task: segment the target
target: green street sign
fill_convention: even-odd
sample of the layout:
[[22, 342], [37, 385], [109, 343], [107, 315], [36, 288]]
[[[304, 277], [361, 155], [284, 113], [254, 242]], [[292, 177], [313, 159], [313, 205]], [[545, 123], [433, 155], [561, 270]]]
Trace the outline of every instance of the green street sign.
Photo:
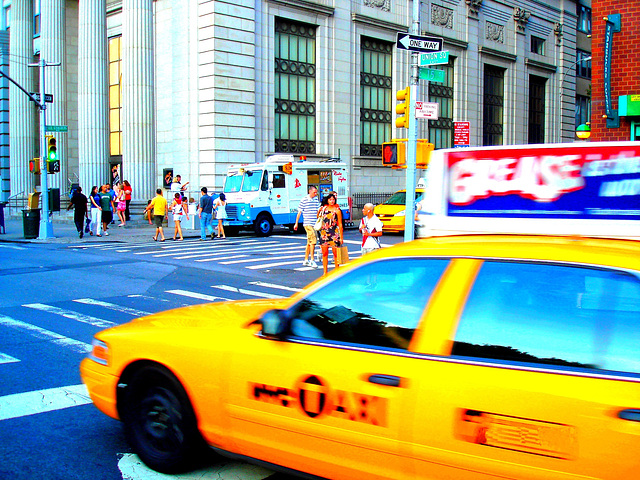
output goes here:
[[434, 52], [424, 53], [420, 54], [419, 61], [419, 66], [423, 66], [443, 64], [448, 64], [449, 60], [449, 51], [440, 51]]
[[427, 80], [433, 82], [437, 82], [441, 83], [445, 81], [445, 72], [442, 70], [433, 69], [425, 68], [419, 68], [419, 78], [423, 80]]
[[45, 127], [45, 131], [48, 132], [68, 132], [68, 126], [64, 125], [49, 125]]

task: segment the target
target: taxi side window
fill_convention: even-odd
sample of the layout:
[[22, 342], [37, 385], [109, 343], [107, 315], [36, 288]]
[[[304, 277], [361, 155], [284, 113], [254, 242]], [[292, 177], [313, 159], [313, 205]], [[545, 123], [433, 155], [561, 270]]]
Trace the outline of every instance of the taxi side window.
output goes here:
[[407, 258], [384, 260], [366, 264], [346, 274], [311, 294], [293, 307], [291, 329], [294, 336], [312, 339], [360, 344], [406, 350], [432, 292], [445, 269], [449, 261], [442, 259], [423, 259]]
[[548, 364], [569, 368], [583, 368], [633, 373], [640, 374], [640, 280], [631, 273], [605, 269], [529, 263], [484, 262], [461, 316], [452, 351], [452, 355], [485, 358], [511, 362]]

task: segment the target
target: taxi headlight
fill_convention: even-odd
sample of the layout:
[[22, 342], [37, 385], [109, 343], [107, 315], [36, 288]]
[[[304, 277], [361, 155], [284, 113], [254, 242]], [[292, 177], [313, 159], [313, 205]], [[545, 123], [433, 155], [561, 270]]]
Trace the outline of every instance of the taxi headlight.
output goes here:
[[105, 342], [98, 340], [94, 338], [92, 342], [92, 350], [88, 357], [97, 363], [107, 366], [109, 362], [109, 346]]
[[405, 216], [405, 210], [402, 210], [393, 215], [395, 217]]

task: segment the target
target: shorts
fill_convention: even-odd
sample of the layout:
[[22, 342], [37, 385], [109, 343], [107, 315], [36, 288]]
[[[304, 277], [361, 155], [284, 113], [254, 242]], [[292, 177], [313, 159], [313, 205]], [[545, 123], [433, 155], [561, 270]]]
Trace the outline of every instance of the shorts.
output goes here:
[[106, 224], [109, 224], [113, 219], [113, 215], [111, 211], [102, 210], [102, 222]]
[[153, 220], [154, 225], [157, 227], [162, 227], [163, 219], [164, 219], [164, 215], [154, 215]]
[[310, 245], [315, 245], [317, 242], [317, 238], [316, 231], [313, 226], [314, 225], [303, 225], [307, 236], [307, 244]]

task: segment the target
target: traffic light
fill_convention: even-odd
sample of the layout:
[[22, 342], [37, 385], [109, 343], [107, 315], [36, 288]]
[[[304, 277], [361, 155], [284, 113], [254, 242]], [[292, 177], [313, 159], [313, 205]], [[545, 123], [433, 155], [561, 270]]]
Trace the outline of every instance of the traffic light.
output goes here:
[[35, 158], [31, 160], [29, 160], [29, 171], [35, 174], [39, 174], [41, 173], [40, 166], [40, 158]]
[[289, 163], [284, 164], [282, 168], [282, 171], [287, 174], [290, 175], [292, 174], [292, 162], [287, 162]]
[[430, 158], [430, 154], [434, 149], [434, 144], [423, 141], [418, 141], [417, 146], [416, 168], [426, 169], [428, 166]]
[[405, 146], [404, 142], [386, 142], [382, 144], [382, 162], [383, 166], [397, 166], [404, 165], [406, 161], [405, 158]]
[[46, 135], [47, 161], [53, 161], [58, 160], [58, 157], [56, 143], [56, 138], [52, 135]]
[[396, 113], [400, 115], [396, 120], [395, 124], [397, 128], [409, 128], [410, 92], [410, 87], [406, 87], [405, 89], [397, 91], [396, 95], [396, 99], [404, 102], [396, 105]]

